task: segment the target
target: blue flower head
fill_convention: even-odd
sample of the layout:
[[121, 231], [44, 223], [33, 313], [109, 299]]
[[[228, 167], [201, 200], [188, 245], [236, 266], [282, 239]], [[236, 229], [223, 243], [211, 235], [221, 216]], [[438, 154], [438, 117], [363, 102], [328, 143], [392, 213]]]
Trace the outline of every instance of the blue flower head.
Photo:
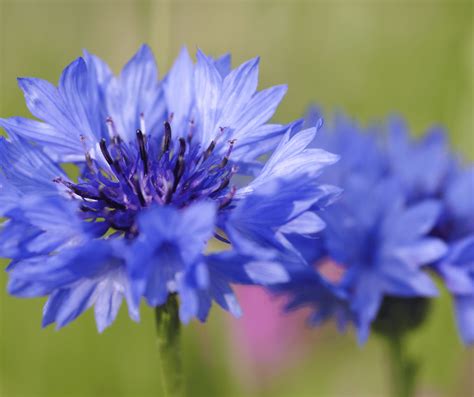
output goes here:
[[[151, 307], [163, 304], [170, 293], [179, 293], [181, 321], [188, 322], [193, 316], [205, 321], [213, 300], [237, 316], [241, 311], [230, 287], [231, 282], [255, 283], [266, 285], [289, 280], [292, 269], [302, 269], [306, 264], [287, 237], [310, 220], [316, 220], [318, 225], [306, 228], [312, 233], [320, 229], [322, 224], [315, 212], [326, 205], [337, 192], [336, 188], [316, 182], [321, 169], [337, 160], [337, 156], [309, 146], [318, 128], [302, 129], [302, 120], [286, 125], [268, 123], [287, 90], [285, 85], [257, 91], [259, 58], [255, 58], [232, 70], [228, 54], [216, 60], [198, 50], [195, 64], [184, 48], [167, 75], [159, 80], [155, 61], [149, 47], [143, 46], [116, 77], [99, 57], [86, 52], [63, 71], [57, 87], [41, 79], [25, 78], [18, 79], [29, 109], [38, 120], [16, 117], [0, 120], [10, 138], [0, 138], [0, 193], [1, 215], [6, 218], [0, 230], [0, 255], [12, 259], [9, 268], [9, 293], [21, 297], [49, 296], [44, 311], [43, 325], [55, 322], [61, 328], [93, 305], [99, 331], [111, 324], [125, 298], [132, 319], [138, 320], [138, 307], [143, 297]], [[224, 252], [207, 254], [209, 244], [214, 237], [227, 243], [230, 249]], [[70, 177], [61, 169], [63, 163], [74, 163], [80, 172], [77, 180]], [[282, 252], [289, 252], [289, 260], [282, 260]], [[268, 155], [266, 164], [261, 161], [262, 155]]]
[[410, 138], [405, 124], [398, 119], [392, 119], [387, 126], [389, 137], [388, 141], [389, 163], [390, 169], [404, 187], [408, 200], [436, 199], [442, 204], [441, 216], [430, 233], [431, 237], [443, 239], [448, 247], [446, 254], [437, 261], [431, 262], [431, 267], [444, 281], [447, 288], [453, 294], [458, 327], [463, 341], [470, 344], [474, 343], [474, 164], [466, 164], [457, 156], [450, 152], [445, 134], [438, 128], [434, 128], [418, 141]]
[[[372, 126], [364, 130], [353, 121], [343, 116], [336, 116], [329, 127], [322, 132], [316, 144], [328, 150], [341, 154], [341, 161], [321, 176], [324, 182], [338, 184], [344, 191], [339, 201], [318, 214], [326, 225], [319, 238], [311, 240], [299, 235], [292, 240], [307, 261], [314, 264], [318, 272], [332, 287], [322, 291], [318, 283], [306, 280], [304, 284], [290, 283], [283, 290], [290, 293], [291, 298], [290, 307], [311, 306], [315, 310], [311, 319], [315, 324], [333, 316], [341, 329], [348, 323], [354, 324], [357, 330], [359, 342], [364, 342], [368, 337], [371, 325], [377, 318], [385, 298], [430, 298], [437, 294], [436, 287], [426, 271], [426, 266], [436, 264], [449, 253], [449, 239], [435, 232], [447, 214], [444, 196], [440, 195], [442, 181], [451, 180], [448, 173], [450, 159], [445, 157], [447, 149], [438, 147], [442, 141], [437, 132], [435, 137], [425, 138], [427, 153], [404, 138], [396, 143], [393, 135], [385, 135], [385, 130], [394, 124]], [[427, 166], [419, 166], [425, 162], [434, 163], [436, 175], [426, 175]], [[420, 194], [424, 188], [431, 193]], [[396, 151], [401, 157], [394, 160]], [[408, 152], [413, 158], [405, 158]], [[472, 266], [472, 261], [463, 266]]]

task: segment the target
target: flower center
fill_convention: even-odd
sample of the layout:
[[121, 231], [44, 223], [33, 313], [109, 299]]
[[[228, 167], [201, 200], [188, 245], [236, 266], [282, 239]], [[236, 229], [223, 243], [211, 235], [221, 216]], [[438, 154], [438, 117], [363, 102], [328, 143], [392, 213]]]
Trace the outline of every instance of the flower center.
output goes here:
[[[199, 143], [193, 143], [192, 128], [186, 138], [173, 139], [170, 122], [165, 122], [161, 139], [144, 134], [140, 128], [136, 132], [136, 141], [126, 144], [116, 132], [109, 141], [102, 139], [99, 145], [102, 158], [93, 159], [88, 151], [85, 155], [86, 163], [79, 182], [75, 183], [58, 178], [54, 181], [64, 184], [74, 198], [83, 200], [80, 207], [82, 219], [94, 222], [106, 222], [107, 230], [112, 229], [126, 237], [133, 238], [138, 234], [135, 221], [139, 211], [153, 204], [164, 205], [173, 205], [179, 208], [185, 207], [194, 201], [205, 199], [216, 200], [220, 211], [229, 205], [236, 191], [235, 187], [229, 187], [230, 181], [237, 169], [228, 162], [235, 141], [230, 141], [228, 149], [224, 156], [220, 156], [214, 152], [216, 145], [216, 138], [204, 151]], [[108, 119], [109, 130], [114, 131], [112, 119]]]

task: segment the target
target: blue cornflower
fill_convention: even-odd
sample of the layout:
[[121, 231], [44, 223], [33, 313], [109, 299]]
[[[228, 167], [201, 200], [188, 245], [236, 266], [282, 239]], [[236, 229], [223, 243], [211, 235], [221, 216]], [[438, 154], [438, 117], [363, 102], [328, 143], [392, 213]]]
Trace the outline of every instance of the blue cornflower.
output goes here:
[[410, 138], [406, 125], [399, 119], [392, 119], [387, 127], [389, 133], [388, 148], [390, 169], [403, 186], [407, 196], [412, 201], [423, 199], [436, 199], [442, 203], [442, 214], [429, 235], [444, 240], [448, 247], [446, 254], [437, 261], [431, 264], [431, 268], [444, 280], [447, 288], [453, 295], [460, 334], [465, 343], [474, 344], [474, 164], [466, 164], [457, 156], [451, 153], [444, 132], [438, 128], [431, 130], [421, 139], [417, 141]]
[[[152, 52], [144, 45], [116, 77], [99, 57], [86, 53], [64, 69], [57, 87], [43, 80], [31, 78], [18, 79], [29, 109], [40, 121], [17, 117], [0, 120], [0, 125], [9, 133], [9, 139], [0, 139], [0, 191], [1, 215], [7, 219], [0, 230], [0, 255], [12, 259], [9, 268], [9, 292], [17, 296], [30, 297], [48, 295], [42, 324], [57, 323], [58, 327], [64, 326], [93, 305], [98, 327], [101, 331], [114, 320], [122, 301], [126, 300], [131, 318], [137, 320], [141, 298], [152, 306], [164, 304], [169, 293], [179, 293], [181, 321], [188, 322], [193, 316], [205, 321], [213, 300], [237, 316], [240, 309], [230, 286], [231, 281], [267, 285], [289, 281], [291, 270], [305, 268], [305, 263], [286, 237], [310, 220], [318, 221], [306, 231], [314, 233], [323, 227], [313, 208], [322, 208], [338, 191], [335, 187], [319, 185], [316, 180], [322, 168], [337, 161], [337, 156], [319, 149], [308, 148], [318, 127], [301, 130], [302, 120], [285, 125], [267, 123], [287, 90], [285, 85], [257, 91], [259, 58], [255, 58], [230, 71], [229, 55], [214, 60], [198, 50], [195, 65], [184, 48], [168, 74], [160, 81]], [[230, 246], [227, 251], [206, 254], [208, 245], [214, 237]], [[79, 174], [78, 180], [70, 178], [61, 168], [64, 163], [76, 164]], [[266, 164], [261, 161], [262, 155], [268, 155]]]
[[[423, 266], [435, 263], [449, 251], [445, 239], [432, 233], [444, 215], [442, 199], [434, 196], [425, 197], [409, 193], [398, 172], [391, 167], [388, 150], [383, 137], [383, 126], [373, 126], [365, 130], [349, 119], [340, 116], [335, 118], [328, 131], [323, 131], [316, 143], [326, 149], [341, 154], [341, 161], [322, 176], [324, 182], [338, 184], [344, 191], [339, 201], [318, 214], [326, 225], [319, 238], [311, 240], [300, 236], [290, 239], [308, 261], [314, 264], [319, 276], [325, 277], [331, 288], [321, 289], [320, 282], [303, 279], [299, 282], [280, 286], [280, 290], [290, 292], [291, 300], [288, 307], [311, 306], [315, 310], [310, 320], [316, 324], [330, 317], [335, 317], [340, 329], [344, 329], [348, 321], [356, 326], [359, 342], [364, 342], [368, 337], [371, 325], [376, 319], [384, 299], [389, 297], [412, 298], [432, 297], [437, 294], [434, 283], [425, 271]], [[396, 165], [404, 168], [407, 179], [414, 176], [408, 169], [413, 164], [405, 160], [403, 164]], [[417, 157], [417, 162], [423, 161]]]

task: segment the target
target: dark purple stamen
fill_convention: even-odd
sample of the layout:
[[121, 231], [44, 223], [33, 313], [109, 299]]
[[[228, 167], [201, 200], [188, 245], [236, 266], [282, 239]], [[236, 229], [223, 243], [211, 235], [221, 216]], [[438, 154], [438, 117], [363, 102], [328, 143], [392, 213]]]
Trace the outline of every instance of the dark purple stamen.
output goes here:
[[169, 181], [166, 186], [165, 192], [164, 201], [165, 204], [169, 204], [171, 201], [172, 196], [173, 192], [173, 186]]
[[144, 135], [140, 129], [139, 128], [136, 132], [138, 143], [139, 144], [140, 156], [142, 160], [144, 167], [144, 172], [146, 176], [148, 173], [148, 157], [147, 152], [145, 146], [145, 139]]
[[184, 138], [179, 138], [180, 148], [178, 158], [175, 167], [173, 171], [174, 176], [173, 193], [175, 192], [179, 182], [184, 172], [185, 166], [184, 156], [186, 148], [186, 142]]
[[142, 189], [142, 187], [140, 183], [140, 179], [136, 176], [134, 178], [134, 183], [135, 191], [139, 200], [141, 206], [145, 207], [147, 204], [144, 193]]
[[100, 142], [100, 148], [103, 155], [105, 159], [109, 165], [113, 165], [113, 161], [114, 162], [108, 150], [106, 140], [102, 138]]
[[219, 205], [219, 209], [222, 209], [228, 206], [231, 202], [236, 192], [236, 188], [234, 185], [229, 192], [222, 200]]
[[161, 155], [162, 155], [169, 150], [169, 149], [172, 133], [170, 124], [167, 120], [164, 124], [164, 132], [161, 149]]
[[222, 242], [227, 244], [231, 244], [231, 242], [229, 240], [222, 236], [217, 233], [214, 233], [214, 237], [218, 240]]
[[229, 187], [231, 179], [236, 171], [236, 167], [232, 166], [229, 159], [235, 142], [231, 140], [225, 154], [218, 155], [217, 142], [224, 129], [211, 142], [205, 150], [193, 138], [194, 123], [190, 122], [190, 130], [187, 136], [173, 139], [170, 121], [165, 121], [162, 136], [158, 137], [144, 133], [144, 117], [140, 116], [140, 129], [136, 129], [136, 139], [125, 143], [120, 137], [111, 118], [107, 119], [110, 140], [101, 139], [99, 143], [100, 151], [105, 161], [110, 167], [92, 157], [83, 139], [87, 167], [81, 176], [79, 183], [75, 183], [56, 178], [55, 182], [65, 185], [73, 198], [83, 200], [80, 206], [81, 215], [85, 220], [104, 223], [104, 229], [110, 228], [130, 239], [137, 235], [136, 215], [145, 207], [152, 205], [172, 205], [180, 209], [200, 200], [211, 199], [216, 201], [220, 210], [229, 206], [233, 199], [236, 191], [235, 187]]
[[219, 165], [220, 168], [224, 168], [228, 163], [233, 147], [235, 143], [235, 140], [231, 140], [230, 142], [229, 140], [229, 147], [226, 154]]
[[204, 153], [204, 160], [207, 160], [213, 151], [216, 145], [216, 143], [213, 139]]
[[113, 199], [105, 194], [103, 190], [101, 190], [100, 199], [105, 200], [103, 201], [111, 207], [111, 208], [115, 208], [121, 210], [125, 210], [127, 209], [126, 205], [123, 204]]

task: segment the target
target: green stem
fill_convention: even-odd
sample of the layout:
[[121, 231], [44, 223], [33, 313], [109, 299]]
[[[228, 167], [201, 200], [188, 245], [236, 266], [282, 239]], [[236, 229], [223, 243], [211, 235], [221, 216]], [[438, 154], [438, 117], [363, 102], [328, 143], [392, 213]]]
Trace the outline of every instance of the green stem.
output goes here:
[[164, 397], [182, 397], [184, 394], [182, 374], [181, 352], [180, 345], [180, 333], [179, 306], [176, 294], [169, 294], [166, 304], [156, 307], [155, 311], [156, 319], [158, 348], [160, 355], [160, 366], [164, 393]]
[[417, 372], [418, 368], [418, 364], [407, 356], [404, 334], [395, 334], [387, 338], [389, 346], [392, 377], [392, 389], [393, 397], [413, 397], [415, 392]]

